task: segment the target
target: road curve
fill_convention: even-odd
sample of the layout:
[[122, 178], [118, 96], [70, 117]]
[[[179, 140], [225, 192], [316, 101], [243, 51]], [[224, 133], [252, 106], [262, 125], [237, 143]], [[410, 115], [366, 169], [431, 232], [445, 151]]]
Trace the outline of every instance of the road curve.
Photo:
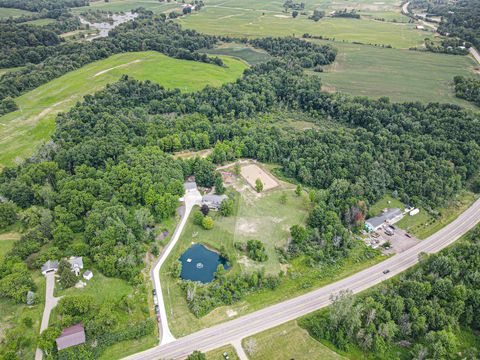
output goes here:
[[[197, 332], [171, 342], [130, 356], [124, 359], [131, 360], [178, 359], [184, 358], [195, 350], [208, 351], [239, 340], [292, 320], [329, 305], [331, 294], [348, 289], [356, 293], [360, 292], [402, 272], [416, 264], [421, 253], [436, 253], [458, 239], [480, 221], [480, 198], [453, 222], [417, 245], [378, 264], [344, 279], [303, 295], [265, 308], [247, 315], [238, 318]], [[384, 269], [391, 270], [387, 275], [383, 274]]]

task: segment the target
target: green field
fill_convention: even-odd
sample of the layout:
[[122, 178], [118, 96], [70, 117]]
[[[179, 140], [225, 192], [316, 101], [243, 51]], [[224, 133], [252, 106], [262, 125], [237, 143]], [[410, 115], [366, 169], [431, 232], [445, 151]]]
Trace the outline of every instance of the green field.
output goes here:
[[226, 351], [229, 357], [229, 360], [238, 360], [239, 358], [233, 346], [229, 345], [208, 352], [205, 354], [207, 359], [208, 360], [225, 360], [223, 356], [224, 351], [225, 353]]
[[[226, 218], [214, 214], [215, 226], [213, 230], [207, 231], [194, 224], [190, 217], [178, 242], [161, 270], [161, 282], [171, 331], [177, 337], [186, 335], [212, 325], [220, 323], [238, 315], [243, 315], [262, 308], [307, 292], [345, 277], [386, 258], [379, 255], [366, 260], [364, 256], [365, 247], [359, 242], [352, 250], [350, 256], [334, 264], [316, 268], [307, 265], [302, 257], [296, 258], [289, 264], [280, 264], [274, 247], [285, 245], [291, 225], [304, 222], [306, 215], [306, 203], [303, 197], [297, 197], [293, 192], [292, 184], [282, 183], [281, 187], [270, 190], [258, 198], [249, 190], [244, 190], [237, 198], [236, 215]], [[283, 278], [279, 287], [273, 291], [263, 291], [254, 293], [233, 305], [220, 307], [201, 318], [196, 318], [188, 309], [184, 294], [179, 285], [179, 280], [172, 278], [170, 271], [172, 265], [193, 242], [200, 242], [217, 249], [223, 246], [230, 258], [232, 267], [229, 272], [248, 271], [264, 267], [267, 272], [275, 274], [288, 269], [289, 276]], [[247, 240], [248, 239], [261, 240], [265, 245], [269, 258], [265, 263], [253, 262], [233, 247], [233, 243]], [[280, 197], [286, 191], [288, 195], [286, 204], [281, 204]], [[235, 187], [241, 190], [243, 180], [234, 179]]]
[[127, 53], [115, 55], [107, 59], [95, 62], [75, 71], [69, 73], [35, 89], [15, 99], [20, 109], [0, 117], [0, 168], [12, 164], [17, 157], [25, 158], [33, 153], [36, 147], [48, 139], [53, 134], [55, 117], [58, 112], [67, 110], [84, 96], [100, 90], [108, 83], [116, 82], [124, 73], [140, 80], [151, 80], [159, 83], [168, 88], [179, 88], [183, 91], [191, 91], [200, 89], [207, 85], [218, 86], [226, 82], [230, 82], [238, 78], [247, 66], [243, 61], [227, 57], [222, 58], [228, 67], [222, 67], [198, 62], [174, 59], [155, 52], [141, 52], [139, 53]]
[[155, 13], [160, 13], [172, 11], [174, 9], [181, 9], [181, 5], [177, 2], [173, 1], [168, 3], [155, 0], [111, 0], [107, 2], [98, 0], [100, 1], [91, 1], [90, 6], [75, 8], [71, 9], [74, 14], [78, 14], [85, 11], [92, 10], [101, 10], [115, 12], [125, 12], [130, 11], [137, 8], [142, 7]]
[[[324, 18], [317, 22], [308, 19], [308, 15], [300, 15], [294, 19], [290, 13], [283, 12], [283, 0], [271, 0], [264, 2], [260, 2], [252, 0], [226, 0], [209, 0], [201, 11], [179, 18], [178, 22], [187, 28], [193, 28], [204, 33], [218, 35], [226, 35], [240, 37], [279, 36], [300, 36], [305, 33], [332, 38], [337, 40], [356, 41], [365, 43], [391, 45], [398, 48], [406, 48], [421, 45], [427, 33], [416, 30], [414, 24], [385, 22], [373, 20], [371, 15], [380, 10], [379, 17], [400, 19], [398, 3], [390, 3], [384, 7], [377, 5], [374, 1], [357, 2], [350, 4], [350, 8], [363, 9], [367, 15], [359, 20], [342, 18]], [[327, 9], [344, 8], [345, 6], [334, 3], [321, 3], [307, 3], [307, 13], [316, 8]]]
[[26, 16], [34, 14], [34, 13], [29, 11], [18, 9], [12, 8], [8, 8], [0, 7], [0, 19], [3, 19], [13, 17], [13, 18], [22, 16]]
[[55, 19], [47, 18], [41, 18], [43, 19], [39, 19], [28, 21], [21, 24], [23, 24], [39, 26], [42, 26], [50, 24], [55, 22], [56, 21]]
[[268, 53], [260, 49], [254, 48], [250, 46], [242, 44], [234, 43], [224, 43], [217, 47], [210, 49], [202, 51], [207, 54], [214, 55], [223, 55], [238, 58], [245, 61], [251, 65], [256, 65], [267, 61], [273, 58]]
[[243, 340], [242, 345], [251, 360], [288, 360], [292, 359], [299, 360], [338, 360], [346, 358], [339, 355], [311, 337], [306, 330], [301, 328], [293, 321], [258, 334]]
[[331, 65], [324, 68], [325, 72], [320, 74], [325, 86], [325, 90], [346, 92], [355, 95], [374, 97], [388, 96], [394, 101], [448, 102], [468, 107], [475, 107], [471, 103], [455, 97], [452, 83], [454, 75], [460, 75], [480, 78], [480, 75], [474, 73], [475, 61], [469, 57], [405, 50], [381, 48], [370, 46], [336, 42], [315, 41], [319, 43], [331, 43], [338, 51], [337, 60]]

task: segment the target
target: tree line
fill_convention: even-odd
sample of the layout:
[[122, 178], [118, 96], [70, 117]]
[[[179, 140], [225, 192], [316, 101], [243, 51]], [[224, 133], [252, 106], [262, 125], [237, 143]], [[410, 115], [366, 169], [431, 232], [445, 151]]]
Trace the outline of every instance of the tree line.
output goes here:
[[455, 95], [460, 98], [464, 99], [473, 103], [480, 107], [480, 80], [472, 78], [468, 78], [461, 76], [455, 76], [454, 79]]

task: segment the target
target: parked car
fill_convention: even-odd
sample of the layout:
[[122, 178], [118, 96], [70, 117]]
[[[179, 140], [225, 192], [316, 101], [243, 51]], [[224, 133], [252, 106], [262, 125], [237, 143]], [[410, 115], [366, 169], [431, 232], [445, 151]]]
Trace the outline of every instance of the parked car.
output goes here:
[[229, 360], [229, 356], [227, 352], [225, 352], [224, 351], [223, 356], [225, 360]]
[[155, 287], [152, 291], [153, 295], [154, 296], [158, 295], [157, 294]]
[[160, 322], [161, 322], [161, 319], [160, 314], [157, 314], [157, 321]]
[[157, 305], [158, 305], [158, 299], [156, 295], [155, 294], [153, 298], [154, 300], [154, 304]]
[[158, 305], [155, 305], [155, 311], [158, 315], [159, 312], [159, 308]]
[[383, 271], [383, 274], [387, 274], [391, 271], [388, 269], [387, 269]]

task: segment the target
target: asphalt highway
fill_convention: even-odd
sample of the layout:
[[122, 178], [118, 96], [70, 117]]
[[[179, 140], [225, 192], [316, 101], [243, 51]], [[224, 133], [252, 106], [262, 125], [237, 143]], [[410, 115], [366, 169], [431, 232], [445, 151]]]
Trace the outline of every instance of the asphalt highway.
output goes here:
[[[416, 264], [421, 253], [435, 253], [451, 244], [476, 225], [480, 220], [480, 198], [453, 222], [417, 245], [380, 263], [346, 278], [298, 297], [279, 303], [215, 326], [211, 327], [175, 340], [167, 344], [152, 348], [125, 358], [129, 360], [183, 359], [195, 350], [208, 351], [223, 346], [295, 319], [329, 305], [331, 301], [331, 295], [347, 289], [356, 293], [360, 292], [402, 272]], [[382, 272], [387, 269], [391, 271], [387, 275]]]

